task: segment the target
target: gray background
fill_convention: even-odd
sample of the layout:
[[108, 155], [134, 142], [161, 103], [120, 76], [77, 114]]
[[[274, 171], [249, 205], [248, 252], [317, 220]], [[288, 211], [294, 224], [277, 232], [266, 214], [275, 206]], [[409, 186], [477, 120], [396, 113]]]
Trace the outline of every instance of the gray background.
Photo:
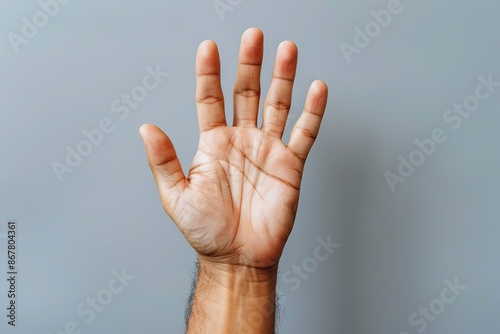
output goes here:
[[[446, 110], [475, 92], [479, 75], [500, 81], [499, 1], [401, 1], [403, 9], [349, 64], [339, 48], [342, 42], [353, 44], [355, 30], [373, 19], [369, 12], [386, 8], [389, 1], [284, 1], [243, 0], [220, 18], [211, 1], [73, 1], [61, 6], [57, 14], [16, 52], [7, 38], [10, 31], [20, 35], [24, 17], [30, 18], [41, 9], [36, 0], [19, 1], [1, 1], [0, 7], [0, 99], [0, 236], [5, 233], [7, 219], [18, 219], [19, 270], [18, 327], [6, 326], [5, 311], [0, 311], [0, 333], [59, 333], [70, 320], [76, 322], [84, 333], [183, 333], [184, 302], [188, 295], [194, 253], [162, 209], [137, 129], [144, 122], [157, 123], [172, 139], [186, 171], [197, 146], [194, 63], [196, 49], [201, 40], [212, 39], [219, 43], [227, 108], [231, 110], [231, 90], [234, 82], [241, 32], [254, 25], [265, 32], [265, 58], [262, 81], [263, 92], [267, 91], [276, 47], [284, 39], [294, 40], [300, 49], [293, 104], [285, 138], [300, 113], [309, 83], [318, 77], [329, 84], [331, 95], [319, 138], [307, 162], [296, 224], [281, 261], [281, 274], [312, 256], [319, 236], [342, 245], [296, 288], [281, 279], [280, 286], [285, 311], [281, 333], [418, 333], [423, 327], [409, 323], [410, 315], [440, 298], [446, 280], [468, 286], [426, 329], [425, 333], [498, 333], [500, 230], [499, 124], [500, 88], [454, 131], [442, 118]], [[50, 165], [55, 161], [64, 162], [67, 144], [74, 148], [84, 138], [81, 131], [97, 127], [101, 119], [110, 118], [115, 127], [81, 164], [59, 182]], [[397, 173], [399, 155], [406, 158], [417, 148], [413, 141], [430, 138], [433, 128], [442, 128], [448, 136], [413, 174], [392, 192], [383, 174], [387, 171]], [[111, 109], [111, 102], [141, 83], [148, 66], [158, 66], [170, 76], [122, 121]], [[78, 305], [107, 287], [113, 271], [124, 269], [136, 278], [89, 323], [75, 312]], [[0, 310], [5, 310], [7, 299], [3, 268], [0, 283]], [[1, 268], [5, 266], [5, 237], [0, 245]]]

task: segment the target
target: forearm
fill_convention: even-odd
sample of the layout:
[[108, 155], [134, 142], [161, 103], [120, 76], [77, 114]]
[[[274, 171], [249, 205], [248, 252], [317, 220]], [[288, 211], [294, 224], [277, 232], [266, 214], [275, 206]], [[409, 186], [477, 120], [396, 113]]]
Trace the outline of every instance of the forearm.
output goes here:
[[218, 333], [274, 333], [275, 325], [275, 307], [277, 272], [277, 268], [263, 270], [241, 266], [234, 266], [223, 264], [218, 264], [200, 259], [200, 263], [197, 284], [188, 326], [187, 334]]

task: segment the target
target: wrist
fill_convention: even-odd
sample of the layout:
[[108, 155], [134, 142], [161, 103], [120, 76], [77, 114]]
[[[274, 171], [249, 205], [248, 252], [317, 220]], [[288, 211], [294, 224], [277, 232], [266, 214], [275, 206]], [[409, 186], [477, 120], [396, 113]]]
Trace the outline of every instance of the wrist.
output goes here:
[[[269, 290], [275, 290], [277, 280], [278, 264], [268, 268], [258, 268], [250, 266], [237, 264], [230, 264], [214, 261], [201, 255], [198, 256], [200, 273], [211, 280], [212, 284], [220, 285], [234, 292], [251, 297], [255, 297]], [[254, 291], [247, 289], [251, 287], [258, 287], [259, 289]]]
[[275, 306], [277, 274], [277, 266], [264, 269], [238, 265], [226, 264], [212, 261], [199, 255], [199, 270], [196, 290], [191, 317], [189, 324], [189, 333], [202, 333], [206, 332], [231, 333], [274, 333], [275, 317]]

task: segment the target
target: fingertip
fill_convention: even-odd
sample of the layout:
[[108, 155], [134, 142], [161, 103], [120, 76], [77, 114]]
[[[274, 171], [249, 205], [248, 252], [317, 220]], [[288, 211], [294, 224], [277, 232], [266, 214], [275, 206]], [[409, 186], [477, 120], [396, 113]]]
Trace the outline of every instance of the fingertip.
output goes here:
[[146, 124], [142, 124], [139, 128], [139, 133], [143, 139], [149, 136], [157, 127], [155, 125], [148, 123], [144, 123]]
[[143, 141], [145, 140], [146, 134], [148, 132], [148, 128], [147, 130], [149, 124], [142, 124], [139, 128], [138, 130], [139, 134]]
[[281, 72], [290, 72], [291, 69], [293, 69], [293, 76], [295, 76], [295, 69], [297, 65], [298, 57], [298, 49], [295, 43], [291, 41], [287, 40], [281, 42], [278, 46], [276, 54], [275, 65], [279, 65], [278, 70]]
[[250, 27], [243, 32], [242, 36], [242, 40], [250, 37], [257, 38], [262, 38], [263, 36], [263, 31], [256, 27]]
[[142, 136], [144, 136], [145, 132], [146, 134], [147, 128], [150, 124], [143, 124], [139, 127], [138, 131], [139, 129], [139, 134]]
[[[169, 140], [167, 135], [160, 128], [153, 124], [144, 124], [139, 128], [139, 132], [143, 140], [144, 144], [148, 147], [153, 147], [159, 143], [164, 143], [165, 139]], [[162, 145], [164, 144], [159, 144]]]
[[309, 112], [319, 115], [322, 115], [325, 111], [328, 99], [328, 86], [324, 81], [320, 80], [316, 80], [311, 83], [306, 100], [306, 104], [305, 109]]
[[198, 52], [200, 55], [204, 55], [209, 52], [217, 49], [217, 44], [212, 40], [205, 40], [201, 42], [198, 47]]
[[280, 43], [278, 46], [278, 50], [281, 51], [287, 51], [296, 53], [298, 52], [298, 48], [296, 44], [292, 41], [288, 40], [285, 40], [281, 42]]
[[250, 33], [248, 32], [262, 33], [262, 30], [257, 27], [250, 27], [246, 29], [243, 34]]
[[211, 40], [204, 40], [199, 46], [196, 57], [196, 71], [197, 75], [212, 74], [218, 74], [220, 71], [220, 59], [217, 46], [215, 42]]
[[328, 94], [329, 88], [328, 90], [328, 86], [324, 81], [320, 80], [315, 80], [311, 83], [310, 87], [311, 91], [318, 94]]

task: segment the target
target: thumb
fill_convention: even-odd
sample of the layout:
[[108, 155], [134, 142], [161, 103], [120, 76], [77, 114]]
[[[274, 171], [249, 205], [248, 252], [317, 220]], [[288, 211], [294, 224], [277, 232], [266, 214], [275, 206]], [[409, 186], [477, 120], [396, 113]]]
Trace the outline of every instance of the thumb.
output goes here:
[[174, 147], [168, 136], [159, 128], [151, 124], [145, 124], [140, 127], [139, 131], [145, 146], [149, 165], [151, 169], [159, 191], [163, 206], [170, 216], [173, 212], [173, 207], [186, 186], [186, 179]]

